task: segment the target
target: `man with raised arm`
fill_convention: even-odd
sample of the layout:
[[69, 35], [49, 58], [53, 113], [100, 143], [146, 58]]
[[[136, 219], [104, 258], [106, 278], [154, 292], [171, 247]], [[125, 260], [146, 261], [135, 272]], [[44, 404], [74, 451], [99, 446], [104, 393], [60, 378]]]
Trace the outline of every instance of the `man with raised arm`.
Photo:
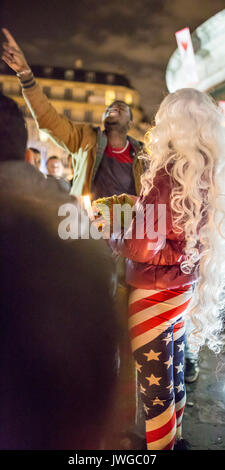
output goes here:
[[3, 28], [2, 30], [7, 40], [3, 45], [3, 51], [2, 58], [9, 67], [15, 71], [21, 83], [24, 98], [39, 128], [47, 131], [52, 139], [74, 156], [75, 162], [73, 193], [77, 196], [92, 193], [92, 199], [125, 193], [139, 196], [140, 188], [140, 176], [143, 171], [143, 162], [136, 157], [142, 148], [142, 143], [127, 135], [132, 119], [132, 111], [125, 102], [117, 100], [107, 107], [103, 115], [104, 131], [87, 123], [78, 124], [59, 114], [49, 102], [37, 83], [21, 49], [7, 29]]

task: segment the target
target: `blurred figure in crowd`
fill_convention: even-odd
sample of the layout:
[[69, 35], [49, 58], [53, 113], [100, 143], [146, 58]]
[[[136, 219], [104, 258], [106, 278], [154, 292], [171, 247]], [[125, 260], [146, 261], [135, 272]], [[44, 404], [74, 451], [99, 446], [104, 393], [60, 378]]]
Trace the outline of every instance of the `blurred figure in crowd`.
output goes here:
[[115, 274], [110, 251], [102, 240], [62, 240], [58, 235], [58, 209], [63, 204], [72, 204], [81, 212], [77, 199], [60, 190], [55, 177], [50, 180], [25, 161], [27, 133], [23, 116], [14, 100], [0, 95], [0, 137], [1, 151], [0, 174], [0, 258], [1, 313], [0, 346], [1, 368], [0, 381], [1, 410], [0, 431], [0, 448], [13, 450], [54, 449], [99, 449], [108, 429], [108, 414], [113, 407], [113, 395], [116, 378], [116, 360], [117, 328], [112, 297], [112, 279]]
[[61, 178], [63, 176], [64, 168], [63, 164], [61, 160], [58, 156], [53, 155], [48, 158], [46, 162], [46, 167], [49, 175], [53, 176], [57, 178]]
[[113, 394], [116, 381], [116, 349], [117, 339], [115, 315], [111, 293], [112, 261], [110, 253], [102, 240], [60, 240], [57, 230], [59, 205], [68, 202], [78, 204], [73, 197], [50, 187], [46, 178], [40, 189], [38, 174], [30, 164], [29, 184], [24, 188], [24, 175], [20, 167], [23, 163], [6, 162], [0, 164], [0, 208], [1, 212], [0, 229], [0, 255], [1, 315], [0, 354], [2, 359], [0, 383], [1, 407], [0, 434], [0, 448], [13, 450], [54, 449], [99, 449], [108, 430], [108, 414], [113, 405]]
[[27, 141], [27, 132], [26, 123], [21, 110], [19, 108], [16, 102], [10, 98], [4, 95], [0, 91], [0, 138], [1, 146], [0, 161], [14, 161], [18, 160], [22, 161], [27, 160], [32, 160], [32, 152], [28, 149], [26, 149]]
[[63, 179], [64, 168], [63, 164], [61, 160], [58, 156], [53, 155], [48, 158], [46, 162], [47, 173], [47, 177], [53, 177], [57, 179], [61, 188], [68, 192], [70, 191], [70, 185], [68, 181], [64, 178]]
[[36, 149], [37, 148], [30, 147], [29, 149], [32, 153], [33, 161], [34, 161], [34, 165], [39, 171], [41, 167], [41, 154], [40, 150]]

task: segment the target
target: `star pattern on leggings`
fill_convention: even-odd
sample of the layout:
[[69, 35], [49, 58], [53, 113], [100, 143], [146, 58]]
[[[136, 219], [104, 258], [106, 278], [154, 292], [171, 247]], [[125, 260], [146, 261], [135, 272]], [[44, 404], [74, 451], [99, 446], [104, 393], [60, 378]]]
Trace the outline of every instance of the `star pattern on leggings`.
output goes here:
[[142, 365], [140, 365], [136, 360], [136, 369], [139, 371], [137, 372], [141, 372]]
[[178, 344], [179, 352], [184, 351], [185, 345], [185, 343], [183, 342], [180, 344]]
[[176, 366], [175, 366], [177, 370], [177, 373], [179, 373], [183, 372], [184, 367], [182, 363], [180, 361], [180, 364]]
[[146, 423], [146, 441], [148, 449], [172, 450], [176, 436], [176, 427], [181, 426], [185, 404], [184, 364], [185, 338], [185, 316], [188, 303], [192, 298], [191, 285], [184, 288], [178, 289], [167, 286], [162, 290], [132, 289], [130, 303], [129, 330], [131, 334], [131, 342], [134, 359], [137, 363], [138, 371], [139, 391], [143, 404], [143, 412]]
[[148, 413], [150, 409], [151, 408], [148, 408], [144, 403], [143, 407], [146, 413], [147, 415]]
[[163, 378], [161, 377], [157, 377], [153, 374], [152, 373], [150, 377], [146, 377], [146, 380], [150, 381], [149, 382], [150, 387], [151, 385], [155, 385], [160, 386], [159, 381]]
[[146, 390], [140, 383], [140, 392], [145, 395], [146, 395]]
[[164, 403], [163, 402], [167, 400], [160, 400], [157, 396], [154, 400], [152, 400], [153, 402], [153, 406], [157, 405], [164, 406]]
[[155, 351], [151, 349], [149, 352], [150, 353], [144, 353], [144, 357], [145, 356], [147, 357], [147, 361], [149, 361], [154, 360], [159, 361], [159, 357], [158, 356], [162, 353], [160, 352], [156, 353]]
[[172, 333], [168, 333], [166, 337], [162, 339], [162, 340], [166, 342], [166, 345], [170, 344], [168, 343], [172, 341]]
[[170, 395], [173, 391], [174, 386], [173, 381], [174, 380], [171, 380], [170, 385], [165, 388], [169, 389], [169, 390]]
[[177, 387], [176, 385], [177, 391], [178, 393], [182, 391], [184, 391], [184, 385], [181, 381], [180, 383]]
[[173, 359], [171, 355], [170, 354], [168, 361], [166, 361], [163, 363], [167, 365], [167, 369], [169, 369], [170, 365], [171, 367], [173, 363]]

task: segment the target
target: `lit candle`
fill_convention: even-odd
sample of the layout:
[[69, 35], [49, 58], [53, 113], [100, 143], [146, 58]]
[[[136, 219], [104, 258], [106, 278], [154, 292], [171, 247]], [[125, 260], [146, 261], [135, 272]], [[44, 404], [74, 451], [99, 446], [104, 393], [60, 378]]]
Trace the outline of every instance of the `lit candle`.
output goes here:
[[87, 196], [82, 196], [82, 202], [83, 206], [87, 212], [90, 219], [91, 220], [95, 220], [94, 215], [92, 207], [91, 202], [89, 195], [85, 195]]

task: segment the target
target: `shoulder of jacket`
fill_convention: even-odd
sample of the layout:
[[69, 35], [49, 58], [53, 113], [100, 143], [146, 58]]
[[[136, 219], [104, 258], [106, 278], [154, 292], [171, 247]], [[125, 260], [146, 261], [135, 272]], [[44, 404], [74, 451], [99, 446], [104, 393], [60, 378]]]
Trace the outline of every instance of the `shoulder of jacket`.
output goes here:
[[138, 149], [142, 148], [144, 144], [143, 142], [136, 139], [129, 135], [127, 137], [129, 141], [134, 148], [134, 149]]
[[92, 124], [86, 123], [73, 123], [73, 125], [77, 128], [83, 129], [82, 130], [83, 136], [84, 138], [87, 137], [90, 139], [94, 140], [92, 141], [97, 141], [98, 132], [97, 132], [96, 128], [91, 125]]

